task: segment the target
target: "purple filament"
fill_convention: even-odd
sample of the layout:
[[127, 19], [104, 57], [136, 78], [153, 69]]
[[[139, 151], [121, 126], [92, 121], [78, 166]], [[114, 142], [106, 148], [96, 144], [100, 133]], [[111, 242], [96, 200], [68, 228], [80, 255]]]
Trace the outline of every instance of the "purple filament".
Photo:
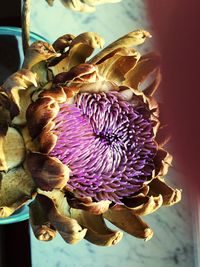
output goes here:
[[67, 165], [72, 170], [68, 184], [80, 197], [91, 196], [95, 201], [106, 200], [110, 200], [116, 203], [120, 203], [122, 198], [130, 196], [141, 188], [144, 182], [151, 176], [154, 169], [153, 159], [156, 152], [156, 145], [153, 139], [152, 123], [140, 107], [133, 107], [130, 103], [126, 102], [120, 94], [116, 92], [91, 94], [88, 93], [78, 94], [73, 105], [63, 104], [60, 107], [60, 111], [55, 120], [56, 124], [53, 131], [58, 137], [57, 143], [50, 155], [58, 158], [62, 163]]

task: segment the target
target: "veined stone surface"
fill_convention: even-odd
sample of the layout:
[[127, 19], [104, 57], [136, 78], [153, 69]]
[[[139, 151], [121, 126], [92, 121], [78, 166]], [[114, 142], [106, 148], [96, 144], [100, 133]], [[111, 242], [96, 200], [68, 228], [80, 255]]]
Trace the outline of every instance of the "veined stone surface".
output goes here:
[[[43, 242], [36, 240], [31, 229], [32, 262], [33, 267], [47, 266], [50, 267], [112, 267], [116, 266], [125, 267], [195, 267], [195, 258], [193, 236], [193, 224], [191, 210], [192, 210], [188, 195], [187, 189], [183, 189], [183, 197], [181, 202], [174, 206], [160, 209], [151, 215], [148, 215], [145, 219], [151, 226], [154, 231], [154, 235], [152, 239], [147, 242], [135, 238], [125, 233], [121, 242], [115, 246], [107, 248], [95, 246], [84, 240], [76, 245], [69, 245], [65, 243], [59, 235], [53, 240], [49, 242]], [[77, 35], [83, 32], [90, 31], [94, 31], [100, 34], [106, 40], [106, 45], [130, 31], [140, 28], [144, 28], [152, 33], [151, 26], [147, 19], [147, 11], [145, 8], [145, 1], [137, 0], [125, 0], [116, 4], [108, 4], [97, 6], [96, 13], [76, 13], [64, 8], [61, 3], [57, 0], [53, 7], [49, 7], [45, 1], [37, 0], [33, 0], [31, 10], [31, 31], [35, 32], [47, 38], [52, 42], [58, 37], [66, 33], [71, 33]], [[171, 169], [168, 175], [168, 179], [179, 188], [181, 183], [180, 175]], [[144, 49], [148, 49], [148, 43], [154, 43], [150, 39]]]

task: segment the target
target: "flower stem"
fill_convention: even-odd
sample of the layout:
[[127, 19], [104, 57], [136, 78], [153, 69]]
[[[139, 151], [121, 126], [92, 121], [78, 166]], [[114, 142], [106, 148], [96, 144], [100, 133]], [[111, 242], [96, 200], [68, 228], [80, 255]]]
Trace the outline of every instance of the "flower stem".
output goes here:
[[22, 13], [22, 34], [23, 50], [25, 56], [26, 51], [29, 46], [30, 32], [30, 1], [32, 0], [23, 0]]

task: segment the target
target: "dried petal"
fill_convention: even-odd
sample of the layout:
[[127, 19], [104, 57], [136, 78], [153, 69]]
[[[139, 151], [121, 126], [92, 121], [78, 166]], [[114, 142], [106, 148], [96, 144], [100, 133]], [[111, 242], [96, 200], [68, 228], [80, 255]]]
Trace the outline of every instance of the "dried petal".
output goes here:
[[95, 7], [91, 6], [86, 4], [80, 0], [72, 1], [74, 0], [60, 0], [61, 2], [64, 6], [65, 7], [71, 9], [72, 11], [85, 12], [93, 12], [95, 11]]
[[[95, 32], [85, 32], [80, 34], [75, 38], [72, 41], [70, 45], [72, 47], [76, 45], [77, 44], [81, 43], [87, 45], [92, 48], [94, 49], [97, 48], [102, 48], [104, 45], [104, 40], [100, 35]], [[77, 51], [78, 53], [78, 50]]]
[[159, 103], [159, 115], [160, 127], [159, 125], [158, 131], [156, 135], [155, 139], [158, 144], [159, 148], [161, 148], [165, 146], [167, 144], [171, 137], [171, 133], [169, 128], [167, 124], [166, 125], [166, 120], [165, 116], [166, 116], [163, 105], [162, 103]]
[[5, 136], [0, 136], [0, 171], [6, 171], [11, 169], [19, 165], [24, 160], [25, 154], [25, 148], [23, 139], [19, 132], [14, 128], [13, 127], [9, 127]]
[[43, 241], [49, 241], [53, 239], [56, 235], [56, 231], [50, 223], [48, 217], [48, 215], [45, 211], [41, 206], [37, 196], [36, 197], [29, 205], [30, 223], [33, 230], [35, 236], [38, 240]]
[[83, 239], [87, 231], [87, 229], [82, 228], [75, 219], [70, 218], [59, 213], [59, 212], [55, 206], [53, 201], [49, 198], [43, 195], [38, 194], [37, 199], [39, 202], [42, 208], [47, 215], [50, 223], [60, 234], [65, 241], [70, 244], [74, 244], [78, 242]]
[[[107, 228], [101, 216], [92, 215], [90, 212], [101, 212], [105, 211], [105, 207], [103, 201], [99, 203], [94, 203], [93, 206], [90, 198], [84, 199], [85, 203], [82, 201], [81, 203], [79, 200], [80, 207], [90, 211], [86, 213], [78, 209], [73, 209], [70, 207], [72, 203], [68, 196], [67, 200], [64, 193], [58, 190], [54, 190], [50, 192], [43, 191], [38, 189], [38, 193], [46, 196], [52, 200], [57, 210], [62, 216], [71, 217], [77, 220], [82, 227], [87, 228], [87, 232], [84, 238], [93, 243], [100, 245], [110, 245], [114, 244], [120, 240], [122, 236], [121, 232], [111, 230]], [[103, 205], [100, 208], [100, 204]], [[86, 203], [88, 201], [88, 206]], [[78, 203], [78, 200], [75, 202]]]
[[48, 65], [46, 61], [42, 61], [34, 65], [31, 69], [32, 72], [36, 74], [37, 78], [37, 82], [39, 87], [44, 87], [53, 79], [53, 75], [51, 71], [49, 70]]
[[105, 223], [102, 217], [103, 216], [98, 215], [90, 214], [92, 213], [86, 211], [75, 209], [71, 209], [71, 216], [76, 219], [79, 223], [81, 225], [87, 228], [87, 232], [85, 237], [84, 238], [90, 242], [97, 245], [105, 246], [109, 246], [117, 244], [121, 239], [123, 235], [122, 232], [118, 231], [114, 231], [108, 228]]
[[8, 128], [9, 125], [11, 121], [9, 109], [9, 100], [7, 96], [3, 93], [0, 92], [0, 137], [4, 137], [6, 135]]
[[28, 105], [30, 102], [30, 94], [34, 91], [37, 84], [36, 79], [36, 75], [30, 71], [28, 70], [22, 69], [8, 77], [7, 79], [2, 86], [2, 91], [4, 91], [7, 95], [10, 101], [9, 106], [9, 111], [11, 112], [11, 116], [12, 118], [16, 116], [17, 116], [14, 120], [15, 125], [16, 124], [21, 124], [25, 123], [25, 115], [26, 109]]
[[153, 179], [151, 183], [149, 185], [150, 188], [149, 195], [157, 196], [160, 194], [162, 195], [163, 199], [163, 205], [169, 206], [173, 205], [181, 200], [181, 190], [177, 189], [175, 189], [171, 187], [164, 182], [164, 180], [160, 180], [158, 177], [157, 179]]
[[[65, 7], [70, 9], [74, 11], [81, 12], [94, 12], [96, 10], [94, 6], [101, 4], [108, 3], [116, 3], [122, 1], [120, 0], [75, 0], [77, 1], [71, 0], [61, 0], [61, 2]], [[53, 6], [54, 0], [46, 0], [47, 3], [51, 6]]]
[[36, 137], [40, 134], [45, 126], [55, 118], [59, 110], [59, 106], [58, 104], [53, 98], [49, 97], [44, 97], [39, 99], [34, 103], [33, 103], [28, 107], [26, 115], [27, 117], [27, 123], [28, 127], [31, 137], [35, 138]]
[[54, 6], [53, 5], [54, 0], [46, 0], [46, 1], [50, 6]]
[[[18, 93], [14, 91], [16, 91], [20, 89], [25, 89], [29, 87], [31, 85], [37, 86], [36, 75], [32, 72], [29, 70], [25, 69], [21, 69], [8, 77], [2, 86], [2, 91], [6, 92], [8, 96], [9, 95], [12, 95], [15, 100], [15, 94]], [[18, 100], [17, 96], [16, 97]], [[12, 92], [13, 90], [14, 92]]]
[[145, 81], [146, 81], [150, 74], [154, 72], [156, 72], [156, 74], [160, 64], [160, 57], [158, 54], [154, 53], [150, 53], [141, 57], [138, 62], [136, 66], [128, 72], [127, 73], [125, 76], [125, 79], [122, 85], [129, 86], [135, 89], [139, 89], [141, 84]]
[[71, 196], [68, 197], [68, 202], [71, 207], [77, 209], [81, 209], [89, 212], [93, 214], [98, 215], [103, 213], [108, 210], [109, 206], [111, 203], [111, 201], [105, 200], [97, 202], [93, 202], [91, 197], [83, 198], [79, 198]]
[[149, 191], [149, 187], [150, 186], [146, 185], [144, 186], [133, 195], [133, 196], [138, 197], [143, 197], [147, 196], [147, 195]]
[[156, 155], [154, 159], [155, 167], [155, 176], [158, 177], [162, 177], [166, 175], [170, 166], [171, 166], [172, 160], [173, 159], [172, 155], [168, 153], [168, 152], [161, 148], [159, 148]]
[[92, 63], [90, 64], [95, 64], [99, 62], [100, 61], [104, 60], [105, 57], [112, 52], [117, 49], [123, 47], [127, 47], [136, 46], [142, 44], [146, 39], [147, 38], [151, 37], [150, 33], [146, 31], [142, 30], [138, 30], [129, 33], [120, 38], [106, 47], [102, 50], [88, 62]]
[[31, 96], [33, 92], [34, 92], [36, 88], [33, 86], [31, 86], [25, 90], [19, 90], [18, 93], [19, 100], [18, 104], [19, 110], [19, 115], [15, 116], [12, 121], [13, 124], [18, 125], [25, 125], [26, 123], [26, 113], [27, 109], [31, 103]]
[[55, 86], [57, 87], [51, 87], [51, 88], [47, 90], [43, 90], [39, 95], [40, 98], [45, 97], [50, 97], [54, 99], [57, 103], [61, 103], [65, 102], [68, 96], [66, 94], [63, 87], [59, 86]]
[[68, 71], [73, 67], [77, 65], [85, 62], [86, 58], [87, 58], [91, 55], [95, 48], [99, 48], [103, 46], [103, 40], [97, 33], [93, 32], [87, 32], [79, 35], [75, 38], [73, 39], [69, 45], [69, 51], [62, 55], [61, 59], [57, 64], [50, 67], [48, 68], [52, 70], [52, 71], [54, 75], [56, 75], [62, 72], [64, 72]]
[[63, 191], [56, 189], [51, 190], [53, 191], [46, 191], [39, 189], [38, 188], [38, 193], [47, 197], [53, 201], [54, 205], [58, 211], [62, 216], [65, 216], [70, 217], [70, 207], [68, 203], [67, 198], [66, 198], [64, 190]]
[[29, 152], [27, 156], [27, 166], [37, 186], [43, 190], [52, 190], [55, 188], [63, 188], [66, 184], [69, 178], [69, 168], [61, 163], [58, 159], [45, 155], [45, 154]]
[[56, 52], [57, 51], [64, 51], [64, 49], [68, 47], [71, 43], [71, 42], [75, 37], [74, 35], [70, 34], [66, 34], [59, 37], [59, 38], [54, 41], [53, 45], [52, 45]]
[[97, 65], [99, 73], [102, 76], [108, 80], [112, 81], [120, 85], [123, 81], [125, 79], [125, 75], [129, 70], [133, 68], [139, 59], [140, 55], [134, 50], [133, 50], [126, 48], [122, 48], [114, 51], [108, 55], [107, 56], [102, 62]]
[[68, 82], [79, 83], [88, 83], [95, 82], [99, 80], [98, 74], [96, 69], [95, 66], [89, 64], [83, 63], [85, 64], [80, 64], [70, 69], [71, 70], [67, 72], [63, 72], [55, 76], [54, 81], [54, 83], [64, 83]]
[[155, 77], [152, 83], [143, 90], [143, 92], [147, 97], [152, 96], [154, 95], [158, 88], [161, 82], [161, 77], [162, 79], [160, 68], [157, 68], [155, 71]]
[[24, 127], [20, 129], [20, 132], [23, 138], [24, 144], [27, 152], [28, 151], [38, 151], [39, 149], [38, 143], [34, 140], [32, 139], [30, 135], [27, 127]]
[[133, 214], [143, 216], [143, 215], [147, 215], [154, 212], [159, 208], [162, 206], [163, 202], [162, 195], [157, 195], [159, 196], [145, 196], [147, 197], [140, 196], [124, 199], [123, 202], [124, 205], [116, 205], [111, 209], [113, 210], [120, 211], [128, 208]]
[[32, 196], [35, 191], [35, 185], [33, 181], [27, 172], [21, 167], [10, 170], [8, 173], [0, 172], [0, 217], [6, 217], [10, 216], [13, 212], [25, 204], [28, 200], [32, 198]]
[[138, 216], [133, 214], [130, 210], [126, 209], [118, 211], [115, 211], [110, 209], [106, 213], [105, 212], [103, 216], [107, 219], [112, 223], [121, 229], [130, 234], [136, 237], [146, 239], [144, 240], [148, 240], [153, 236], [153, 232], [146, 223], [142, 221], [142, 219]]
[[57, 53], [51, 45], [46, 42], [42, 41], [38, 41], [33, 43], [32, 43], [27, 50], [26, 55], [24, 59], [23, 66], [21, 66], [25, 69], [30, 69], [36, 64], [42, 61], [44, 61], [51, 58], [59, 56], [60, 54]]
[[110, 91], [118, 91], [119, 89], [115, 83], [108, 81], [95, 81], [97, 82], [93, 82], [86, 84], [82, 83], [78, 84], [78, 87], [81, 93], [89, 92], [92, 93], [99, 93], [103, 92], [108, 93]]
[[50, 131], [47, 130], [46, 132], [45, 128], [40, 135], [38, 139], [38, 141], [40, 145], [40, 152], [47, 154], [49, 154], [56, 144], [57, 140], [57, 136]]

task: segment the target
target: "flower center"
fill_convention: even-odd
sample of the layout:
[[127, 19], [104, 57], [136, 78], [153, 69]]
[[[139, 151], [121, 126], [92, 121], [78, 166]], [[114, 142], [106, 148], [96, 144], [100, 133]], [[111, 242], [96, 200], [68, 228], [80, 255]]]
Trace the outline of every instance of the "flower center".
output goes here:
[[153, 160], [156, 150], [156, 146], [153, 139], [152, 124], [149, 118], [143, 114], [141, 107], [133, 107], [130, 103], [126, 102], [120, 94], [116, 92], [92, 94], [86, 93], [77, 95], [74, 105], [62, 104], [58, 115], [55, 120], [56, 124], [53, 132], [58, 136], [57, 144], [51, 152], [51, 156], [57, 157], [64, 164], [68, 165], [71, 170], [71, 174], [68, 183], [72, 190], [81, 197], [88, 196], [92, 197], [95, 201], [106, 200], [110, 200], [116, 203], [120, 203], [120, 199], [131, 195], [140, 189], [143, 184], [152, 174], [154, 167]]

